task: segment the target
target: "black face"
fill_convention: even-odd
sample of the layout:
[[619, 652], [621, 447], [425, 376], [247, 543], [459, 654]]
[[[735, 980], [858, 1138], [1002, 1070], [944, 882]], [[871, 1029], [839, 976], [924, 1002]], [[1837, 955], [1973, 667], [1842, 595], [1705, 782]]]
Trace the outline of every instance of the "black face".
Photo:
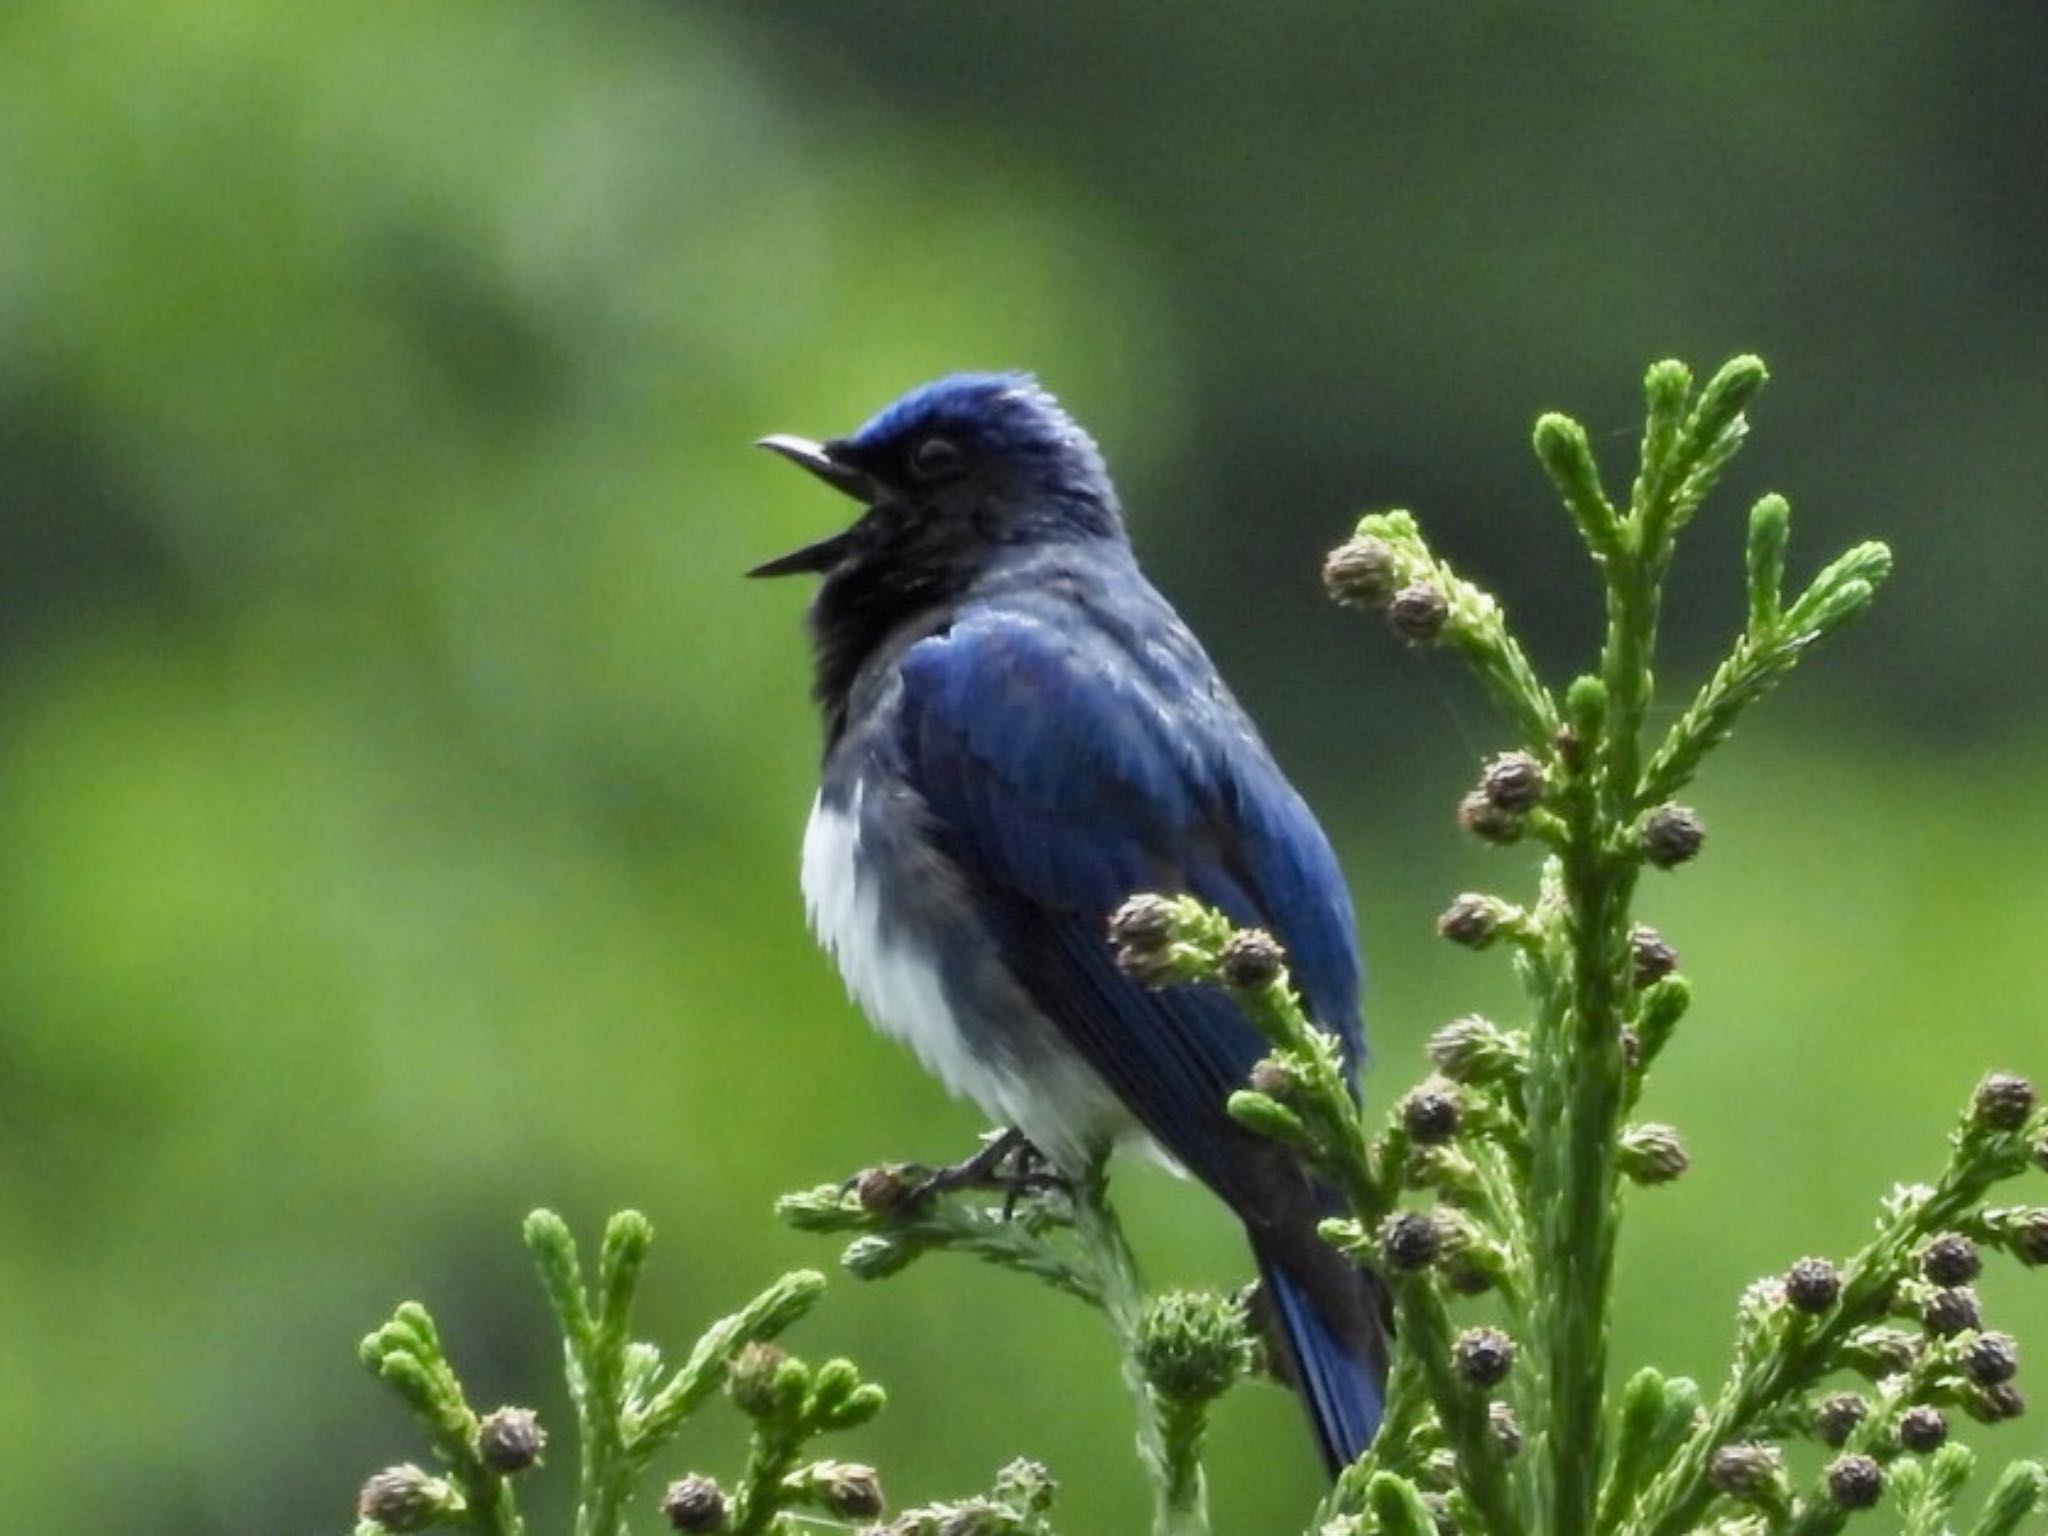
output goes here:
[[859, 665], [892, 633], [937, 613], [1005, 550], [1047, 543], [1123, 537], [1115, 499], [1096, 446], [1037, 384], [1020, 375], [958, 375], [915, 389], [848, 437], [822, 443], [778, 435], [760, 442], [867, 507], [850, 527], [754, 569], [751, 576], [817, 573], [825, 578], [809, 617], [818, 663], [817, 693], [828, 714], [828, 734], [835, 737]]
[[974, 547], [1000, 546], [1026, 539], [1119, 532], [1114, 496], [1096, 447], [1044, 390], [1020, 375], [956, 375], [912, 391], [848, 437], [821, 444], [782, 435], [761, 442], [869, 507], [869, 512], [850, 529], [764, 565], [749, 574], [835, 573], [851, 560], [931, 560], [953, 567]]

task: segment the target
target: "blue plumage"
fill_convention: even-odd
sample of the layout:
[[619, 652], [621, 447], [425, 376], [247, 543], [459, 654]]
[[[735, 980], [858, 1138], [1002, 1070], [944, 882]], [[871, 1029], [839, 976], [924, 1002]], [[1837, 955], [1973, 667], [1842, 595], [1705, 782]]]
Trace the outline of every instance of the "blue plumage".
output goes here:
[[1352, 908], [1328, 841], [1193, 637], [1136, 566], [1099, 451], [1052, 399], [1021, 375], [963, 375], [914, 391], [849, 438], [825, 445], [767, 440], [870, 508], [851, 528], [763, 570], [815, 570], [825, 578], [811, 616], [828, 747], [804, 862], [812, 922], [875, 1023], [910, 1042], [933, 1070], [1071, 1170], [1128, 1130], [1143, 1131], [1244, 1219], [1325, 1458], [1335, 1468], [1364, 1448], [1376, 1426], [1386, 1355], [1378, 1289], [1314, 1234], [1333, 1203], [1284, 1151], [1238, 1128], [1222, 1107], [1264, 1051], [1258, 1036], [1223, 996], [1197, 987], [1147, 991], [1119, 972], [1104, 937], [1105, 916], [1133, 892], [1190, 893], [1282, 940], [1312, 1016], [1337, 1035], [1354, 1067], [1363, 1052]]

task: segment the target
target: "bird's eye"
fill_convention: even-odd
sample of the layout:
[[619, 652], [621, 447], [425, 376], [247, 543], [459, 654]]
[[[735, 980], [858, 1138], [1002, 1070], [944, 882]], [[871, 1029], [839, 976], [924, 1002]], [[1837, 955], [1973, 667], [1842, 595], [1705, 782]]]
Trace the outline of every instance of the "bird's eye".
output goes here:
[[921, 480], [932, 481], [948, 478], [960, 469], [964, 456], [958, 445], [949, 438], [934, 435], [923, 438], [914, 445], [909, 456], [909, 464], [914, 474]]

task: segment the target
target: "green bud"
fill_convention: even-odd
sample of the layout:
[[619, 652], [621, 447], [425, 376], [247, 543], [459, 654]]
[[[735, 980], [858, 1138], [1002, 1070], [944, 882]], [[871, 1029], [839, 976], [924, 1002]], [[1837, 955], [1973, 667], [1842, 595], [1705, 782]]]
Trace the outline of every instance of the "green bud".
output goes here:
[[1680, 976], [1668, 975], [1641, 989], [1638, 996], [1635, 1026], [1641, 1060], [1645, 1065], [1656, 1060], [1689, 1007], [1691, 996], [1690, 983]]
[[1373, 1517], [1375, 1531], [1385, 1536], [1438, 1536], [1438, 1526], [1434, 1515], [1419, 1489], [1408, 1479], [1385, 1472], [1376, 1472], [1367, 1484], [1366, 1501]]
[[1152, 1298], [1140, 1320], [1137, 1343], [1137, 1360], [1150, 1386], [1164, 1397], [1186, 1403], [1204, 1403], [1219, 1396], [1250, 1370], [1251, 1345], [1242, 1311], [1234, 1299], [1206, 1292], [1173, 1292]]
[[1581, 675], [1573, 680], [1566, 692], [1564, 708], [1567, 724], [1574, 734], [1581, 751], [1588, 750], [1603, 737], [1609, 702], [1606, 686], [1599, 678], [1591, 675]]
[[1619, 1161], [1622, 1172], [1638, 1185], [1652, 1185], [1670, 1182], [1683, 1175], [1689, 1167], [1689, 1157], [1675, 1128], [1662, 1124], [1646, 1123], [1625, 1128], [1619, 1145]]
[[1226, 1107], [1230, 1117], [1245, 1128], [1270, 1139], [1301, 1150], [1314, 1150], [1315, 1139], [1304, 1121], [1292, 1110], [1266, 1094], [1250, 1090], [1238, 1090], [1230, 1095]]

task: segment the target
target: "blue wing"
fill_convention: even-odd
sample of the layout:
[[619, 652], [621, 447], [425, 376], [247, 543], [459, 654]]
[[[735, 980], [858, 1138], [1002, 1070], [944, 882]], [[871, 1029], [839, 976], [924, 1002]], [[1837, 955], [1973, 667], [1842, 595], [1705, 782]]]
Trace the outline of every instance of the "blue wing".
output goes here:
[[1354, 1064], [1362, 1051], [1352, 906], [1327, 840], [1191, 637], [1148, 587], [1137, 604], [1119, 592], [1119, 611], [1139, 616], [1111, 629], [1082, 606], [1019, 602], [981, 610], [905, 653], [896, 743], [902, 772], [929, 809], [933, 835], [963, 874], [1012, 975], [1162, 1145], [1250, 1219], [1262, 1197], [1241, 1134], [1222, 1108], [1263, 1052], [1262, 1041], [1226, 998], [1206, 988], [1141, 989], [1118, 972], [1104, 934], [1106, 916], [1133, 892], [1191, 893], [1243, 924], [1269, 928], [1288, 949], [1294, 977], [1315, 1020], [1338, 1036]]

